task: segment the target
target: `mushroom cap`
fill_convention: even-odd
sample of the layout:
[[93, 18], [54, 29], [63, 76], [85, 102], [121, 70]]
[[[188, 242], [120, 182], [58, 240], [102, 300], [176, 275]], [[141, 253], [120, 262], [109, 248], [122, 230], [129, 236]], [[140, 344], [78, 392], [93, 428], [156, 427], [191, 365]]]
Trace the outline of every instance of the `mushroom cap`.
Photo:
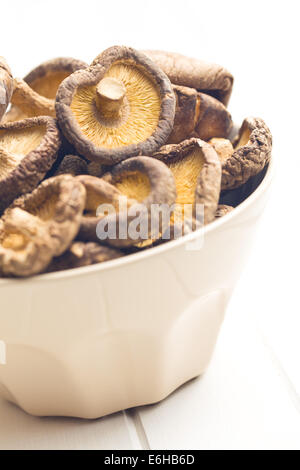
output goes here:
[[195, 209], [197, 204], [204, 206], [204, 223], [206, 224], [213, 220], [218, 203], [220, 193], [221, 177], [221, 165], [217, 154], [211, 145], [199, 139], [192, 138], [177, 144], [170, 144], [161, 148], [159, 152], [155, 153], [153, 157], [166, 163], [171, 170], [175, 179], [177, 194], [177, 198], [176, 203], [178, 207], [177, 212], [179, 219], [182, 217], [182, 211], [185, 204], [189, 204], [193, 206], [193, 217], [196, 216]]
[[205, 61], [188, 57], [182, 54], [157, 50], [146, 50], [142, 51], [153, 60], [167, 75], [173, 84], [190, 87], [211, 95], [218, 99], [226, 105], [228, 104], [233, 86], [233, 77], [228, 70], [219, 65]]
[[173, 85], [173, 90], [176, 97], [176, 110], [173, 130], [168, 140], [168, 143], [179, 143], [189, 138], [194, 137], [199, 138], [202, 140], [207, 140], [213, 137], [227, 137], [231, 131], [232, 125], [231, 115], [226, 108], [220, 101], [213, 97], [189, 87]]
[[55, 117], [55, 111], [54, 102], [59, 85], [66, 77], [77, 70], [84, 68], [88, 66], [85, 62], [73, 58], [65, 57], [54, 58], [41, 64], [32, 70], [25, 76], [23, 80], [15, 79], [15, 92], [13, 95], [13, 104], [10, 110], [5, 117], [5, 122], [11, 122], [40, 115], [47, 115]]
[[106, 167], [96, 162], [90, 162], [88, 165], [88, 174], [92, 176], [94, 176], [101, 177], [106, 171], [105, 169]]
[[24, 81], [36, 92], [45, 97], [54, 100], [59, 86], [62, 81], [71, 74], [76, 71], [88, 67], [88, 64], [80, 60], [69, 57], [61, 57], [49, 60], [41, 64], [32, 70], [24, 77]]
[[63, 174], [70, 174], [73, 176], [75, 176], [87, 174], [88, 170], [88, 166], [85, 160], [82, 158], [78, 156], [74, 155], [65, 155], [54, 175], [57, 176]]
[[41, 116], [5, 124], [0, 124], [0, 211], [3, 211], [16, 198], [21, 195], [29, 192], [36, 187], [45, 176], [55, 162], [61, 143], [61, 137], [55, 119], [45, 116]]
[[[127, 158], [139, 155], [150, 155], [165, 143], [172, 129], [175, 111], [175, 98], [169, 79], [147, 56], [131, 48], [120, 46], [116, 46], [108, 49], [97, 57], [90, 68], [76, 72], [68, 77], [60, 86], [56, 98], [56, 113], [62, 130], [69, 142], [73, 144], [78, 153], [90, 160], [109, 165], [117, 163]], [[114, 78], [124, 85], [126, 93], [118, 113], [113, 117], [105, 114], [105, 104], [96, 104], [99, 83], [105, 78]]]
[[233, 189], [238, 187], [245, 183], [249, 178], [258, 174], [266, 165], [271, 160], [272, 142], [272, 136], [270, 130], [261, 118], [249, 117], [244, 120], [237, 137], [234, 142], [234, 151], [230, 157], [226, 159], [222, 166], [222, 190], [229, 189]]
[[233, 154], [234, 149], [232, 144], [230, 140], [225, 138], [214, 137], [209, 140], [208, 143], [213, 146], [213, 147], [216, 151], [220, 159], [222, 165], [223, 164], [224, 164], [227, 159]]
[[104, 217], [105, 213], [99, 213], [99, 208], [101, 204], [117, 207], [119, 199], [121, 195], [117, 188], [100, 178], [89, 175], [81, 175], [75, 178], [84, 185], [86, 192], [86, 200], [84, 213], [82, 217], [80, 229], [78, 236], [78, 239], [86, 241], [98, 241], [96, 233], [96, 228], [98, 221]]
[[41, 224], [46, 225], [50, 240], [48, 244], [52, 257], [61, 255], [69, 246], [78, 233], [86, 200], [86, 192], [84, 186], [75, 178], [70, 175], [60, 175], [46, 180], [36, 188], [33, 192], [20, 197], [6, 210], [5, 215], [11, 210], [17, 207], [25, 211], [39, 219]]
[[59, 257], [53, 259], [46, 272], [52, 272], [82, 267], [100, 263], [124, 256], [124, 254], [119, 250], [92, 242], [82, 242], [78, 241], [73, 243], [67, 251]]
[[0, 56], [0, 121], [5, 113], [8, 106], [10, 102], [13, 90], [13, 79], [11, 71], [5, 59]]
[[[152, 206], [162, 204], [170, 206], [175, 202], [176, 192], [174, 179], [169, 169], [161, 162], [146, 156], [140, 157], [133, 157], [120, 163], [112, 168], [110, 172], [106, 173], [100, 181], [102, 181], [114, 189], [115, 193], [111, 193], [110, 200], [112, 205], [116, 210], [114, 214], [102, 215], [96, 217], [84, 218], [81, 227], [78, 238], [82, 240], [98, 240], [97, 230], [97, 225], [99, 221], [105, 219], [108, 225], [115, 222], [116, 226], [116, 238], [107, 238], [104, 242], [112, 246], [123, 247], [137, 245], [140, 241], [145, 242], [144, 238], [133, 239], [128, 231], [129, 223], [138, 216], [147, 221], [148, 227], [147, 238], [151, 234], [151, 215], [155, 217], [151, 212]], [[125, 197], [125, 201], [121, 201], [126, 205], [127, 210], [123, 210], [124, 204], [119, 208], [120, 196]], [[126, 235], [123, 237], [119, 236], [120, 232], [120, 227], [126, 227]]]
[[51, 260], [52, 254], [48, 245], [50, 241], [46, 226], [36, 217], [18, 208], [14, 208], [5, 214], [0, 221], [0, 271], [3, 276], [25, 277], [39, 273], [46, 267]]

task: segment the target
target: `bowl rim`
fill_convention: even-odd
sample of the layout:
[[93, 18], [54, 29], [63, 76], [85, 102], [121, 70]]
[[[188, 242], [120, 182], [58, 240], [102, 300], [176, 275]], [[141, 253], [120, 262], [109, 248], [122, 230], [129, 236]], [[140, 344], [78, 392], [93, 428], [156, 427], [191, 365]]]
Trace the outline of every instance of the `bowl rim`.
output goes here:
[[8, 285], [38, 282], [54, 281], [76, 277], [107, 270], [117, 269], [126, 265], [141, 262], [145, 259], [164, 253], [192, 241], [198, 237], [200, 230], [205, 235], [217, 229], [239, 215], [257, 200], [264, 191], [269, 187], [274, 175], [274, 160], [272, 156], [268, 165], [268, 168], [263, 179], [256, 189], [242, 202], [230, 212], [222, 217], [195, 231], [179, 238], [162, 244], [140, 252], [129, 254], [116, 259], [88, 266], [77, 268], [73, 268], [61, 271], [50, 273], [45, 273], [26, 278], [17, 278], [13, 279], [7, 278], [0, 279], [0, 288]]

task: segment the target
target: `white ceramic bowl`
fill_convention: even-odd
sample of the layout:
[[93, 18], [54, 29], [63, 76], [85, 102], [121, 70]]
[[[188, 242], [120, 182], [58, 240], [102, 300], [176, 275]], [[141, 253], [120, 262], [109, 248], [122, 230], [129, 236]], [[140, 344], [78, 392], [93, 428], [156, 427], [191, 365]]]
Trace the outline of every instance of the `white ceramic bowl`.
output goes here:
[[[38, 276], [27, 280], [0, 280], [0, 395], [33, 415], [56, 415], [95, 418], [123, 409], [151, 403], [161, 400], [186, 381], [203, 373], [209, 363], [230, 296], [249, 252], [253, 233], [266, 201], [272, 174], [271, 164], [262, 181], [252, 181], [244, 193], [237, 191], [237, 197], [243, 198], [258, 184], [258, 188], [232, 212], [201, 230], [179, 239], [139, 253], [98, 265], [57, 273]], [[193, 245], [203, 237], [203, 247], [197, 250]], [[229, 192], [225, 199], [231, 197]]]

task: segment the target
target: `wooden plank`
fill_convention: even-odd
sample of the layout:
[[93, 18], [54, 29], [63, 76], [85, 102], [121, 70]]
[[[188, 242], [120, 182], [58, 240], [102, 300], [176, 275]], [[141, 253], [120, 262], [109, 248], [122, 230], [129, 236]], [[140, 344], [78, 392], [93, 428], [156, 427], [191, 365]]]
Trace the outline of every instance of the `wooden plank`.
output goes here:
[[17, 407], [0, 399], [0, 450], [43, 450], [47, 449], [54, 450], [93, 450], [136, 449], [140, 448], [138, 439], [135, 434], [135, 430], [122, 412], [97, 420], [87, 420], [64, 418], [37, 418], [26, 414]]
[[152, 449], [253, 449], [300, 448], [300, 421], [296, 406], [288, 384], [274, 363], [251, 319], [244, 314], [242, 302], [239, 307], [230, 311], [219, 340], [213, 360], [206, 374], [182, 387], [167, 399], [159, 404], [140, 409], [140, 417]]

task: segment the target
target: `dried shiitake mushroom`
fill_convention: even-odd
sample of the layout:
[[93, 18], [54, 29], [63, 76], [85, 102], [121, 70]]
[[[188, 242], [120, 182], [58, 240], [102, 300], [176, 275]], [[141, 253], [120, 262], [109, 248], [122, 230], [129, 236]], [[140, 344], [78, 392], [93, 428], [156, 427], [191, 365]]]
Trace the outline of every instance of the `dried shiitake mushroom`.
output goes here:
[[167, 145], [161, 148], [159, 152], [155, 153], [153, 157], [165, 162], [172, 172], [175, 179], [177, 193], [176, 206], [174, 217], [174, 223], [181, 222], [183, 214], [184, 205], [192, 205], [192, 216], [196, 216], [195, 212], [196, 204], [202, 204], [204, 207], [204, 223], [206, 224], [214, 219], [218, 203], [220, 193], [221, 175], [221, 165], [218, 156], [213, 148], [208, 144], [200, 139], [192, 138], [179, 144]]
[[63, 80], [73, 72], [87, 67], [86, 63], [76, 59], [63, 57], [50, 60], [43, 63], [34, 69], [22, 79], [14, 79], [14, 92], [11, 100], [12, 107], [5, 117], [5, 122], [9, 122], [35, 116], [44, 115], [55, 117], [55, 99], [58, 87]]
[[198, 92], [194, 89], [181, 86], [173, 86], [173, 90], [175, 94], [177, 103], [173, 130], [168, 140], [168, 143], [178, 143], [191, 137], [199, 138], [203, 140], [207, 140], [213, 137], [227, 137], [232, 127], [232, 120], [230, 114], [222, 103], [212, 96]]
[[9, 67], [4, 58], [0, 56], [0, 121], [5, 113], [8, 106], [10, 102], [13, 90], [13, 80], [10, 68]]
[[174, 85], [186, 86], [211, 95], [227, 105], [231, 94], [233, 83], [233, 76], [226, 69], [219, 65], [192, 58], [176, 53], [161, 51], [147, 50], [143, 52], [151, 58], [166, 74]]
[[102, 179], [89, 175], [81, 175], [76, 177], [77, 180], [81, 182], [84, 186], [86, 190], [86, 200], [84, 212], [84, 218], [86, 222], [90, 217], [94, 219], [96, 217], [97, 211], [100, 205], [105, 204], [112, 204], [113, 206], [117, 206], [118, 200], [121, 195], [120, 191], [115, 187]]
[[91, 162], [88, 164], [88, 168], [87, 170], [89, 175], [93, 176], [100, 177], [105, 173], [105, 166], [104, 166], [99, 163], [95, 162]]
[[[169, 207], [175, 202], [176, 194], [175, 183], [172, 174], [166, 165], [152, 158], [142, 156], [140, 157], [133, 157], [122, 162], [112, 168], [110, 172], [106, 173], [100, 181], [107, 184], [117, 192], [113, 193], [110, 189], [110, 203], [116, 209], [116, 214], [97, 212], [97, 217], [83, 218], [78, 238], [82, 240], [97, 240], [98, 235], [96, 232], [97, 225], [99, 221], [104, 219], [107, 226], [114, 223], [116, 227], [115, 234], [115, 238], [108, 238], [103, 241], [113, 246], [122, 247], [135, 245], [146, 240], [143, 237], [131, 238], [128, 228], [132, 220], [138, 217], [147, 223], [147, 233], [145, 238], [152, 236], [151, 230], [152, 226], [151, 221], [151, 215], [155, 218], [155, 214], [151, 214], [151, 207], [156, 204], [164, 204]], [[158, 228], [162, 230], [160, 224], [165, 223], [159, 218]], [[124, 199], [120, 207], [120, 195]], [[125, 230], [121, 238], [119, 234]], [[90, 206], [95, 209], [95, 203]], [[108, 198], [105, 199], [104, 204], [106, 203]]]
[[16, 207], [21, 209], [34, 216], [39, 220], [40, 225], [46, 225], [50, 240], [49, 247], [53, 256], [59, 256], [68, 248], [78, 232], [86, 200], [86, 192], [84, 186], [75, 178], [70, 175], [60, 175], [46, 180], [31, 193], [20, 197], [7, 209], [4, 215], [9, 214], [10, 211]]
[[39, 218], [25, 211], [18, 208], [12, 209], [0, 219], [0, 272], [2, 276], [8, 276], [25, 277], [39, 273], [48, 265], [52, 258], [52, 251], [49, 247], [51, 243], [48, 231], [45, 224], [41, 224]]
[[56, 176], [63, 174], [71, 174], [72, 176], [83, 175], [87, 174], [88, 172], [88, 166], [85, 160], [84, 161], [81, 157], [74, 155], [66, 155], [63, 159], [55, 173], [55, 177]]
[[80, 241], [78, 242], [74, 242], [66, 252], [59, 257], [53, 259], [51, 263], [47, 268], [47, 272], [53, 272], [97, 264], [124, 256], [124, 254], [119, 250], [109, 247], [98, 244], [100, 243], [90, 242], [85, 243]]
[[234, 142], [234, 151], [231, 156], [226, 159], [222, 164], [222, 190], [237, 188], [246, 182], [249, 178], [258, 174], [270, 160], [272, 148], [272, 136], [269, 129], [265, 123], [261, 118], [249, 117], [244, 120], [238, 135]]
[[73, 144], [79, 154], [84, 156], [89, 160], [110, 165], [117, 163], [127, 158], [138, 155], [150, 155], [166, 142], [173, 125], [175, 109], [175, 98], [169, 79], [150, 59], [143, 54], [131, 48], [117, 46], [108, 49], [95, 59], [94, 65], [87, 69], [76, 72], [68, 77], [60, 86], [56, 98], [56, 113], [61, 128], [69, 142]]
[[62, 175], [45, 181], [30, 194], [20, 197], [5, 212], [0, 222], [0, 272], [6, 276], [26, 277], [44, 271], [54, 256], [59, 256], [68, 248], [78, 232], [84, 207], [86, 194], [84, 188], [79, 181], [68, 175]]
[[234, 209], [233, 207], [228, 205], [220, 204], [220, 206], [219, 204], [215, 213], [215, 217], [216, 219], [222, 217], [230, 212]]
[[30, 191], [36, 187], [50, 169], [55, 161], [61, 144], [60, 133], [56, 125], [56, 121], [52, 118], [43, 116], [27, 119], [12, 123], [0, 124], [0, 211], [3, 211], [17, 197]]
[[233, 145], [229, 139], [214, 137], [209, 140], [208, 143], [213, 146], [217, 153], [219, 157], [222, 164], [223, 165], [228, 158], [231, 157], [234, 151]]

